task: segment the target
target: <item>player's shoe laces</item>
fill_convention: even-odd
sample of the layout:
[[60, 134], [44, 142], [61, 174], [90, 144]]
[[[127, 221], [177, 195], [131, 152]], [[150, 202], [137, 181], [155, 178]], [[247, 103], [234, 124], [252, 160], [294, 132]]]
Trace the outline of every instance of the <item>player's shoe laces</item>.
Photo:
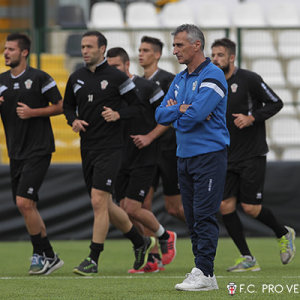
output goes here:
[[128, 273], [135, 274], [152, 273], [159, 272], [159, 269], [157, 261], [152, 262], [148, 261], [143, 268], [139, 269], [140, 270], [132, 269], [128, 270]]
[[162, 257], [162, 261], [163, 265], [166, 265], [171, 263], [174, 259], [176, 255], [176, 240], [177, 236], [175, 232], [171, 231], [167, 231], [167, 232], [169, 235], [169, 236], [168, 240], [159, 240], [160, 249]]
[[135, 260], [133, 268], [136, 270], [138, 270], [142, 268], [146, 265], [148, 258], [149, 253], [151, 249], [155, 246], [155, 239], [152, 237], [145, 237], [144, 240], [144, 244], [140, 247], [138, 248], [134, 248]]
[[193, 268], [191, 272], [191, 273], [186, 274], [186, 278], [182, 283], [178, 284], [175, 285], [175, 289], [181, 291], [202, 291], [217, 290], [218, 286], [215, 275], [211, 276], [205, 276], [201, 270], [197, 268]]
[[250, 256], [242, 256], [236, 260], [234, 265], [233, 266], [228, 268], [227, 271], [230, 272], [237, 272], [254, 271], [260, 271], [260, 267], [255, 258], [254, 256], [253, 258]]
[[286, 226], [285, 227], [288, 231], [288, 233], [280, 238], [278, 241], [280, 250], [280, 255], [281, 261], [283, 264], [287, 264], [291, 262], [294, 257], [296, 251], [295, 242], [294, 244], [295, 238], [295, 231], [293, 228]]
[[73, 271], [76, 275], [77, 274], [84, 276], [87, 276], [92, 275], [98, 272], [97, 264], [89, 257], [87, 257], [79, 266], [74, 268]]
[[30, 276], [31, 275], [40, 275], [46, 272], [47, 269], [49, 265], [49, 261], [43, 256], [38, 254], [33, 254], [31, 258], [31, 263], [29, 271]]
[[60, 268], [64, 265], [64, 261], [63, 261], [59, 258], [57, 254], [55, 254], [54, 258], [50, 258], [46, 257], [45, 258], [49, 263], [49, 264], [44, 275], [48, 275], [52, 273], [54, 271]]

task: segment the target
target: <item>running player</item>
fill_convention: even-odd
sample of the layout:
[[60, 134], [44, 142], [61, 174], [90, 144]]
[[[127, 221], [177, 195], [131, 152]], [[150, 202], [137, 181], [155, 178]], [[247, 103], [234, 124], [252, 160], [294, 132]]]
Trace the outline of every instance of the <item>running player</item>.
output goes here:
[[246, 214], [261, 222], [273, 230], [279, 242], [281, 260], [284, 265], [292, 261], [295, 253], [295, 232], [293, 228], [281, 225], [277, 220], [270, 209], [262, 204], [266, 164], [266, 156], [268, 149], [266, 138], [265, 121], [277, 113], [283, 106], [282, 101], [257, 73], [235, 67], [236, 47], [235, 43], [227, 38], [223, 38], [215, 41], [211, 46], [213, 63], [223, 70], [228, 84], [227, 126], [229, 130], [231, 139], [228, 154], [228, 166], [224, 197], [220, 209], [226, 229], [241, 253], [241, 257], [237, 259], [235, 264], [226, 270], [231, 272], [260, 271], [260, 266], [250, 251], [244, 235], [242, 224], [236, 210], [236, 206], [239, 201], [243, 210]]

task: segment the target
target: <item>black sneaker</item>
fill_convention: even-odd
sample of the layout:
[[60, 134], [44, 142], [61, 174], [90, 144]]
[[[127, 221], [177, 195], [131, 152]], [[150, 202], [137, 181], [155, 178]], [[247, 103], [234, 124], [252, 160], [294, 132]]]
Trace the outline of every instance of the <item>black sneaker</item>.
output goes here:
[[54, 258], [51, 258], [45, 257], [45, 261], [46, 259], [49, 263], [49, 264], [44, 275], [48, 275], [52, 273], [54, 271], [60, 268], [64, 265], [64, 261], [63, 261], [59, 258], [57, 254], [55, 254]]
[[76, 275], [77, 274], [84, 276], [92, 275], [99, 272], [98, 271], [98, 270], [96, 262], [95, 262], [89, 257], [87, 257], [79, 266], [74, 268], [73, 271]]
[[155, 246], [155, 238], [151, 237], [145, 237], [144, 240], [144, 245], [138, 248], [134, 248], [135, 258], [134, 266], [133, 266], [135, 270], [138, 270], [142, 268], [146, 265], [148, 258], [149, 253], [151, 249]]

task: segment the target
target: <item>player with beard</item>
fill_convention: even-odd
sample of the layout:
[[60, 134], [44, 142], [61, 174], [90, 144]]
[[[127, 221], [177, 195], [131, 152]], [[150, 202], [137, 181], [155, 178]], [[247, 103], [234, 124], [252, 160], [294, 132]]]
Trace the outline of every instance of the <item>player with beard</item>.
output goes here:
[[250, 251], [245, 238], [242, 224], [236, 210], [237, 203], [240, 203], [243, 210], [246, 214], [261, 222], [273, 230], [278, 239], [282, 264], [287, 264], [292, 261], [295, 253], [295, 232], [293, 228], [281, 225], [270, 210], [262, 204], [266, 164], [266, 156], [268, 149], [266, 138], [265, 121], [280, 111], [283, 106], [282, 101], [257, 73], [235, 67], [236, 47], [235, 43], [227, 38], [223, 38], [215, 41], [212, 45], [212, 62], [223, 70], [228, 84], [227, 125], [230, 135], [230, 145], [228, 153], [228, 167], [224, 195], [220, 208], [224, 223], [227, 230], [242, 255], [231, 268], [226, 269], [231, 272], [254, 271], [259, 271], [260, 268], [255, 258]]
[[62, 114], [62, 98], [54, 80], [45, 72], [27, 66], [27, 60], [30, 50], [31, 41], [25, 34], [13, 33], [7, 36], [4, 51], [5, 65], [12, 68], [0, 75], [0, 102], [1, 116], [5, 131], [8, 153], [10, 160], [10, 169], [13, 198], [24, 219], [33, 247], [33, 252], [29, 274], [34, 275], [46, 275], [63, 266], [64, 262], [55, 254], [47, 236], [46, 227], [37, 207], [38, 193], [50, 164], [52, 152], [55, 152], [54, 139], [49, 116]]
[[104, 244], [108, 231], [110, 222], [119, 229], [133, 243], [135, 256], [134, 269], [139, 270], [147, 263], [148, 253], [155, 243], [154, 238], [143, 237], [133, 225], [125, 211], [112, 201], [116, 178], [122, 162], [122, 150], [124, 145], [123, 136], [123, 120], [128, 120], [140, 114], [143, 110], [143, 106], [136, 95], [134, 83], [124, 73], [109, 65], [105, 56], [107, 41], [104, 35], [97, 31], [89, 31], [83, 34], [81, 41], [81, 50], [85, 66], [71, 74], [67, 83], [63, 107], [66, 118], [73, 131], [80, 134], [81, 142], [81, 152], [83, 173], [87, 188], [90, 195], [94, 214], [94, 221], [92, 239], [90, 245], [90, 254], [72, 271], [76, 274], [85, 276], [94, 274], [98, 272], [98, 261], [101, 253], [104, 249]]

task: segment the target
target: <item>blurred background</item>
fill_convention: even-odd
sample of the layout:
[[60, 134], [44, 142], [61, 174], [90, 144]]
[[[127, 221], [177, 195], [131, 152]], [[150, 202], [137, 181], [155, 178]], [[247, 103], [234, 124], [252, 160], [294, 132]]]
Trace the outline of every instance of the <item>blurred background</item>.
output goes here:
[[[243, 0], [169, 0], [136, 1], [132, 0], [106, 1], [80, 0], [0, 0], [0, 49], [2, 53], [6, 36], [10, 32], [23, 32], [29, 34], [33, 43], [29, 60], [31, 66], [43, 69], [55, 79], [63, 96], [68, 75], [82, 65], [80, 49], [81, 34], [90, 29], [98, 29], [108, 38], [108, 48], [118, 46], [125, 48], [131, 57], [131, 72], [142, 76], [142, 70], [138, 64], [138, 49], [142, 35], [150, 35], [161, 39], [164, 44], [163, 54], [159, 64], [160, 67], [174, 73], [180, 72], [184, 67], [178, 64], [172, 53], [172, 40], [171, 33], [179, 24], [192, 23], [199, 25], [206, 37], [205, 55], [210, 56], [210, 45], [215, 39], [227, 36], [235, 41], [238, 46], [237, 64], [260, 74], [268, 85], [283, 99], [284, 107], [280, 113], [267, 122], [267, 133], [270, 150], [268, 154], [268, 166], [266, 182], [266, 204], [270, 204], [274, 212], [289, 220], [297, 231], [299, 198], [298, 183], [300, 176], [300, 0]], [[92, 214], [82, 178], [80, 163], [79, 138], [66, 123], [64, 116], [56, 116], [51, 119], [55, 137], [56, 148], [47, 179], [41, 190], [41, 198], [47, 198], [39, 204], [45, 211], [47, 225], [51, 233], [58, 238], [89, 238]], [[26, 236], [22, 219], [18, 214], [11, 200], [8, 176], [8, 160], [3, 129], [1, 121], [0, 130], [0, 200], [2, 209], [0, 211], [0, 239], [21, 238]], [[187, 229], [164, 212], [163, 200], [153, 208], [157, 215], [167, 224], [185, 234]], [[259, 228], [245, 217], [247, 230], [254, 235], [269, 235], [270, 231]], [[6, 71], [3, 56], [0, 56], [0, 72]], [[159, 190], [155, 198], [162, 197]], [[225, 233], [221, 227], [221, 235]]]

